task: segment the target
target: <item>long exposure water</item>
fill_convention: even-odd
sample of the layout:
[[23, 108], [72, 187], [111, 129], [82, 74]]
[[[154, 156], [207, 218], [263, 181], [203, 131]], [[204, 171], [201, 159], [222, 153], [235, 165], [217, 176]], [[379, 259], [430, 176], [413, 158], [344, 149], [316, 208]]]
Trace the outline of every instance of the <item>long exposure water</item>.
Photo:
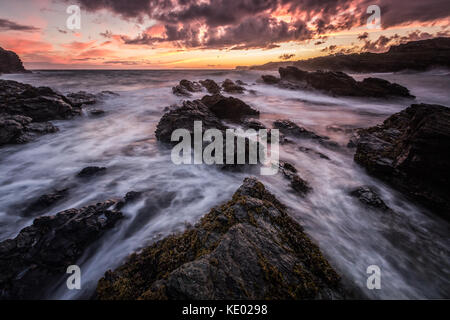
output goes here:
[[[50, 215], [69, 208], [76, 208], [113, 198], [118, 198], [133, 190], [145, 192], [145, 197], [124, 209], [125, 218], [93, 245], [78, 262], [82, 271], [82, 290], [67, 291], [64, 276], [47, 297], [62, 299], [89, 298], [95, 289], [96, 283], [106, 270], [119, 266], [129, 254], [171, 233], [183, 230], [187, 224], [193, 224], [212, 207], [227, 201], [247, 174], [219, 170], [207, 165], [174, 165], [170, 159], [170, 151], [156, 143], [154, 131], [167, 106], [180, 103], [183, 99], [173, 95], [171, 89], [180, 79], [199, 80], [209, 78], [220, 82], [227, 78], [245, 81], [251, 91], [236, 96], [260, 111], [260, 121], [270, 128], [275, 119], [289, 119], [319, 134], [328, 136], [342, 146], [333, 150], [313, 142], [300, 140], [280, 147], [281, 158], [295, 165], [301, 176], [313, 186], [313, 192], [302, 198], [290, 191], [289, 183], [281, 175], [257, 177], [289, 208], [290, 214], [300, 223], [340, 274], [347, 285], [368, 298], [450, 298], [449, 224], [424, 209], [414, 204], [386, 184], [368, 175], [353, 160], [354, 150], [346, 147], [350, 134], [332, 128], [352, 128], [373, 126], [414, 102], [404, 100], [388, 101], [329, 97], [316, 92], [292, 91], [263, 84], [257, 81], [261, 73], [254, 71], [199, 70], [193, 71], [180, 70], [174, 71], [36, 71], [32, 74], [4, 75], [0, 77], [39, 86], [48, 86], [65, 94], [82, 90], [94, 93], [109, 89], [120, 94], [103, 100], [93, 107], [106, 110], [105, 116], [95, 117], [87, 113], [73, 120], [52, 122], [60, 128], [60, 132], [43, 136], [31, 143], [0, 148], [0, 240], [15, 237], [22, 228], [31, 224], [35, 216], [22, 214], [23, 208], [34, 199], [55, 189], [69, 188], [69, 196], [45, 214]], [[449, 106], [450, 90], [450, 75], [448, 71], [435, 70], [423, 73], [399, 73], [374, 75], [405, 85], [417, 96], [417, 102], [435, 103]], [[370, 184], [396, 213], [388, 214], [369, 209], [347, 194], [351, 188]], [[380, 290], [368, 290], [366, 286], [368, 265], [378, 265], [381, 270], [382, 286]], [[108, 168], [106, 174], [87, 181], [78, 180], [75, 176], [85, 166], [104, 166]], [[324, 153], [330, 160], [299, 150], [299, 145]], [[196, 93], [192, 99], [203, 97], [204, 93]], [[355, 75], [359, 79], [370, 75]]]

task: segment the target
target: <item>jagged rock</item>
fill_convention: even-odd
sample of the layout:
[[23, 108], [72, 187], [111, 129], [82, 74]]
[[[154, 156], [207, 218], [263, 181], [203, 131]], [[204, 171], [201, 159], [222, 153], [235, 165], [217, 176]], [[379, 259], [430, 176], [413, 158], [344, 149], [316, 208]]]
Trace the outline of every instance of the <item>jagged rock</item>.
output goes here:
[[39, 198], [34, 201], [29, 205], [27, 207], [24, 211], [25, 215], [42, 211], [42, 210], [47, 209], [54, 205], [56, 203], [65, 198], [68, 194], [69, 189], [65, 189], [57, 190], [51, 193], [40, 196]]
[[380, 125], [365, 129], [358, 130], [352, 140], [352, 144], [356, 145], [355, 161], [366, 168], [368, 172], [390, 183], [421, 203], [429, 207], [446, 219], [450, 219], [450, 183], [450, 109], [444, 106], [423, 104], [414, 104], [404, 110], [391, 116]]
[[0, 243], [0, 299], [40, 299], [44, 297], [47, 290], [66, 274], [67, 267], [76, 263], [88, 246], [96, 240], [107, 230], [112, 228], [123, 216], [121, 212], [109, 209], [117, 202], [112, 199], [98, 204], [77, 209], [71, 209], [63, 211], [53, 216], [44, 216], [35, 219], [32, 225], [22, 229], [16, 238], [6, 240]]
[[18, 144], [25, 143], [31, 141], [36, 137], [43, 134], [52, 133], [56, 132], [59, 130], [49, 122], [42, 122], [38, 123], [32, 122], [32, 118], [19, 115], [0, 114], [0, 146], [7, 144]]
[[350, 125], [337, 125], [333, 124], [335, 125], [330, 125], [326, 126], [326, 130], [329, 131], [336, 132], [340, 132], [348, 134], [355, 132], [358, 129]]
[[306, 194], [312, 190], [308, 182], [301, 178], [298, 174], [298, 172], [296, 168], [291, 164], [285, 161], [280, 161], [279, 163], [279, 167], [282, 174], [291, 182], [290, 186], [299, 194], [302, 196], [306, 195]]
[[236, 79], [236, 84], [239, 85], [244, 86], [245, 85], [249, 85], [247, 83], [243, 82], [243, 81], [238, 79], [237, 81]]
[[351, 191], [350, 194], [351, 195], [356, 198], [361, 202], [366, 205], [383, 211], [387, 211], [390, 210], [389, 208], [377, 193], [377, 192], [370, 187], [366, 186], [361, 186]]
[[202, 98], [201, 100], [218, 118], [222, 119], [226, 119], [235, 121], [239, 121], [248, 116], [258, 116], [259, 112], [248, 105], [244, 102], [239, 99], [232, 97], [225, 97], [221, 95], [215, 95], [211, 96], [207, 95]]
[[376, 78], [367, 78], [362, 81], [357, 81], [350, 76], [342, 72], [321, 71], [311, 72], [304, 71], [292, 66], [279, 69], [280, 76], [283, 81], [293, 82], [294, 84], [301, 85], [299, 88], [320, 90], [338, 96], [372, 97], [381, 98], [395, 97], [414, 98], [409, 92], [407, 88], [395, 83], [391, 83], [387, 80]]
[[187, 91], [186, 88], [185, 88], [180, 85], [178, 85], [172, 88], [173, 95], [174, 94], [178, 96], [184, 96], [189, 97], [193, 95]]
[[277, 77], [270, 75], [262, 75], [262, 77], [261, 77], [264, 83], [271, 84], [277, 84], [279, 83], [281, 79]]
[[320, 299], [341, 298], [346, 295], [340, 284], [340, 278], [297, 222], [290, 218], [284, 205], [265, 189], [264, 185], [254, 178], [246, 178], [243, 184], [236, 192], [230, 201], [223, 205], [212, 209], [195, 226], [181, 234], [172, 235], [130, 256], [126, 262], [114, 271], [108, 271], [103, 278], [99, 280], [96, 293], [97, 299], [243, 299]]
[[225, 92], [232, 93], [244, 93], [242, 92], [246, 89], [245, 88], [239, 85], [235, 84], [232, 80], [228, 79], [226, 79], [222, 84], [223, 89]]
[[81, 178], [91, 177], [95, 175], [97, 175], [104, 174], [107, 168], [105, 167], [91, 166], [90, 166], [83, 168], [77, 175], [77, 177], [83, 177]]
[[205, 79], [207, 80], [200, 81], [200, 84], [207, 89], [207, 91], [211, 94], [220, 94], [221, 89], [220, 88], [218, 84], [213, 80], [209, 79]]
[[311, 154], [311, 153], [321, 158], [326, 160], [330, 160], [330, 158], [324, 154], [315, 150], [305, 147], [301, 146], [297, 148], [299, 149], [298, 150], [305, 153]]
[[0, 74], [5, 73], [22, 73], [29, 72], [24, 67], [21, 60], [17, 54], [12, 51], [7, 51], [0, 47]]
[[67, 94], [67, 98], [74, 104], [83, 105], [81, 104], [90, 105], [97, 103], [97, 99], [96, 95], [82, 91], [80, 91], [76, 93], [71, 93]]
[[30, 117], [35, 122], [54, 120], [68, 119], [81, 113], [80, 105], [75, 105], [64, 96], [57, 93], [50, 88], [46, 87], [34, 87], [30, 85], [8, 80], [0, 80], [0, 113], [5, 113], [13, 115], [20, 115]]
[[[337, 147], [338, 145], [337, 143], [332, 141], [327, 137], [318, 135], [311, 131], [299, 126], [293, 122], [289, 120], [276, 120], [273, 124], [274, 128], [278, 129], [283, 135], [306, 139], [312, 139], [326, 146], [331, 147]], [[290, 142], [289, 140], [284, 142]]]
[[252, 119], [246, 119], [241, 122], [241, 123], [245, 128], [257, 130], [257, 131], [263, 129], [267, 129], [262, 123], [256, 120]]

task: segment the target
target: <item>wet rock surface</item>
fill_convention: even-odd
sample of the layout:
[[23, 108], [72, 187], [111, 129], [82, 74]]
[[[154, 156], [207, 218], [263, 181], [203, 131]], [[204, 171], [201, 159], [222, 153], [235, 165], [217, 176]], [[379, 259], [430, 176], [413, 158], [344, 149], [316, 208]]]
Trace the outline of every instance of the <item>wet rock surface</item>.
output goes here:
[[100, 237], [106, 230], [111, 229], [122, 216], [121, 212], [111, 209], [116, 202], [115, 200], [110, 200], [98, 204], [77, 209], [71, 209], [63, 211], [53, 216], [44, 216], [35, 219], [32, 225], [21, 230], [17, 237], [0, 242], [0, 299], [39, 299], [43, 297], [47, 289], [58, 281], [61, 277], [65, 276], [67, 267], [76, 263], [88, 246]]
[[181, 96], [187, 96], [187, 97], [191, 96], [192, 91], [193, 92], [198, 92], [202, 91], [202, 87], [199, 83], [190, 81], [185, 79], [184, 79], [179, 82], [179, 85], [176, 86], [172, 88], [172, 92], [176, 95]]
[[43, 195], [38, 198], [34, 201], [24, 210], [24, 214], [27, 215], [38, 212], [42, 211], [51, 207], [58, 202], [67, 197], [69, 193], [69, 189], [65, 188], [67, 189], [55, 190], [54, 192]]
[[299, 176], [298, 171], [293, 165], [285, 161], [280, 161], [279, 166], [280, 170], [284, 177], [288, 179], [290, 181], [290, 185], [292, 189], [298, 193], [299, 195], [304, 196], [309, 192], [312, 190], [312, 189], [307, 181], [303, 179]]
[[423, 104], [414, 104], [402, 111], [391, 116], [380, 125], [365, 129], [358, 130], [353, 137], [350, 144], [356, 146], [356, 151], [354, 161], [366, 168], [368, 172], [379, 178], [389, 182], [412, 198], [434, 210], [438, 214], [448, 220], [450, 219], [450, 202], [449, 198], [450, 190], [450, 109], [444, 106]]
[[272, 76], [263, 76], [264, 83], [274, 84], [289, 89], [311, 89], [323, 91], [329, 94], [337, 96], [371, 97], [378, 98], [400, 97], [405, 98], [415, 98], [410, 93], [408, 89], [398, 84], [390, 82], [386, 80], [378, 78], [367, 78], [362, 81], [357, 81], [350, 76], [342, 72], [324, 71], [307, 72], [292, 66], [284, 67], [280, 67], [279, 71], [280, 75], [280, 79]]
[[172, 235], [130, 256], [125, 263], [114, 271], [108, 271], [103, 278], [99, 280], [96, 293], [97, 299], [319, 299], [342, 298], [345, 293], [340, 284], [340, 278], [323, 256], [318, 248], [303, 231], [302, 227], [289, 216], [285, 207], [255, 178], [246, 178], [231, 200], [223, 205], [212, 209], [192, 228], [181, 234]]
[[362, 186], [355, 189], [350, 192], [350, 195], [356, 198], [361, 202], [366, 205], [370, 207], [384, 211], [390, 211], [390, 209], [385, 203], [374, 189], [368, 186]]
[[77, 104], [82, 105], [80, 104], [91, 105], [97, 103], [97, 98], [95, 94], [88, 93], [84, 91], [79, 91], [79, 92], [67, 94], [67, 98], [73, 103], [71, 104]]

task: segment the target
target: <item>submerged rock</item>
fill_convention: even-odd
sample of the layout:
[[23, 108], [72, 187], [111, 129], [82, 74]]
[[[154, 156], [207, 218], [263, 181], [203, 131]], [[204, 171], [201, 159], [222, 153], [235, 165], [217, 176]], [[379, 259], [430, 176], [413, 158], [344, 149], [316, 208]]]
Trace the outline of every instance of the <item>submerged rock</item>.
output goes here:
[[91, 166], [90, 166], [83, 168], [77, 175], [77, 177], [85, 178], [87, 177], [91, 177], [95, 175], [104, 174], [107, 168], [105, 167]]
[[351, 141], [356, 147], [354, 161], [366, 168], [368, 172], [390, 183], [421, 203], [429, 207], [446, 219], [450, 219], [450, 133], [450, 109], [444, 106], [423, 104], [414, 104], [404, 110], [391, 116], [380, 125], [365, 129], [359, 129]]
[[207, 91], [211, 94], [220, 94], [221, 89], [220, 88], [220, 87], [215, 81], [210, 79], [208, 79], [200, 81], [200, 84], [207, 89]]
[[24, 213], [27, 215], [31, 213], [39, 212], [45, 209], [47, 209], [51, 207], [58, 202], [63, 199], [68, 195], [68, 190], [70, 190], [66, 188], [66, 189], [59, 190], [55, 190], [54, 192], [40, 196], [39, 198], [34, 201], [25, 209]]
[[226, 79], [222, 84], [223, 89], [225, 92], [232, 93], [243, 93], [245, 89], [244, 87], [235, 83], [231, 80], [230, 79]]
[[281, 173], [291, 182], [290, 185], [294, 191], [295, 191], [302, 196], [304, 196], [309, 192], [312, 190], [308, 182], [300, 177], [296, 168], [291, 164], [285, 161], [280, 161], [279, 165]]
[[225, 97], [221, 95], [216, 95], [210, 96], [206, 95], [201, 100], [218, 118], [222, 119], [226, 119], [235, 121], [239, 121], [249, 116], [259, 116], [259, 111], [257, 111], [241, 100], [233, 97]]
[[71, 93], [67, 94], [67, 98], [73, 103], [71, 104], [76, 104], [83, 105], [81, 104], [90, 105], [97, 103], [97, 99], [96, 95], [82, 91], [80, 91], [76, 93]]
[[223, 205], [212, 209], [192, 228], [181, 234], [171, 235], [133, 255], [121, 266], [114, 271], [108, 271], [103, 278], [99, 280], [96, 293], [97, 299], [267, 299], [320, 299], [341, 298], [345, 295], [340, 283], [340, 278], [323, 256], [319, 249], [309, 238], [298, 223], [290, 218], [284, 205], [265, 189], [264, 185], [254, 178], [246, 178], [231, 200]]
[[44, 216], [35, 219], [32, 225], [22, 229], [16, 238], [6, 240], [0, 243], [0, 299], [41, 299], [45, 297], [46, 291], [65, 275], [67, 267], [76, 263], [86, 249], [107, 230], [112, 228], [123, 216], [121, 212], [109, 209], [117, 202], [112, 199], [98, 204], [77, 209], [71, 209], [63, 211], [53, 216]]
[[191, 96], [191, 92], [198, 92], [202, 91], [201, 85], [199, 83], [190, 81], [185, 79], [184, 79], [180, 81], [179, 85], [176, 86], [172, 88], [172, 92], [176, 95], [183, 96]]
[[397, 97], [410, 98], [415, 98], [410, 93], [408, 89], [396, 83], [391, 83], [387, 80], [376, 78], [367, 78], [362, 81], [357, 81], [350, 76], [342, 72], [322, 71], [310, 72], [304, 71], [292, 66], [282, 67], [279, 70], [282, 82], [294, 83], [290, 88], [307, 89], [314, 89], [324, 91], [333, 95], [340, 96], [370, 97], [381, 98]]
[[381, 198], [377, 193], [376, 191], [371, 188], [367, 186], [362, 186], [355, 189], [350, 192], [350, 195], [357, 198], [359, 201], [368, 206], [385, 211], [389, 211], [390, 209]]

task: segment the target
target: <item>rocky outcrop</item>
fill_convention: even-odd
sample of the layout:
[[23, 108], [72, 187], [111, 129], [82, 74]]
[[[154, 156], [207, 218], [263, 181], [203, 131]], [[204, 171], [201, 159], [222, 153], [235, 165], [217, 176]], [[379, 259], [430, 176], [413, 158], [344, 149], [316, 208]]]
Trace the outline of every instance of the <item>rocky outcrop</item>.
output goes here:
[[[309, 139], [314, 140], [323, 145], [333, 148], [338, 146], [337, 142], [331, 141], [328, 137], [317, 135], [317, 134], [302, 127], [289, 120], [276, 120], [273, 124], [274, 128], [278, 129], [282, 135], [303, 139]], [[280, 141], [287, 140], [284, 138]], [[286, 141], [289, 142], [289, 140]]]
[[233, 97], [225, 97], [221, 95], [216, 95], [210, 96], [206, 95], [201, 100], [218, 118], [222, 119], [226, 119], [234, 121], [240, 121], [249, 116], [259, 116], [259, 112], [251, 107], [241, 100]]
[[66, 274], [67, 267], [76, 263], [88, 246], [100, 237], [106, 230], [111, 229], [122, 216], [122, 213], [111, 208], [118, 201], [111, 200], [79, 209], [71, 209], [63, 211], [53, 216], [44, 216], [35, 219], [32, 225], [22, 229], [16, 238], [6, 240], [0, 243], [0, 299], [40, 299], [44, 297], [46, 290]]
[[72, 104], [76, 104], [80, 105], [84, 104], [87, 105], [91, 105], [97, 103], [97, 99], [96, 95], [83, 91], [79, 91], [79, 92], [67, 94], [67, 98], [71, 101]]
[[358, 130], [352, 140], [352, 144], [357, 146], [354, 161], [366, 168], [368, 172], [390, 183], [421, 203], [435, 210], [439, 214], [448, 220], [450, 219], [450, 183], [450, 109], [440, 105], [414, 104], [408, 108], [391, 116], [380, 125], [365, 129]]
[[319, 299], [342, 298], [344, 294], [340, 284], [340, 278], [316, 246], [305, 233], [302, 227], [288, 215], [287, 210], [260, 182], [253, 178], [247, 178], [228, 203], [212, 209], [195, 226], [181, 234], [172, 235], [130, 256], [125, 263], [114, 271], [108, 271], [103, 278], [99, 280], [96, 293], [98, 299], [301, 299]]
[[199, 83], [190, 81], [185, 79], [184, 79], [180, 81], [179, 85], [176, 86], [172, 88], [172, 92], [176, 95], [181, 96], [191, 96], [191, 92], [198, 92], [202, 91], [201, 85]]
[[342, 72], [320, 71], [310, 72], [304, 71], [292, 66], [279, 69], [281, 79], [278, 83], [279, 85], [290, 88], [307, 89], [319, 90], [337, 96], [369, 97], [382, 98], [396, 97], [411, 98], [415, 98], [409, 92], [407, 88], [395, 83], [391, 83], [387, 80], [376, 78], [367, 78], [362, 81], [357, 81], [350, 76]]
[[81, 114], [81, 105], [72, 102], [64, 96], [47, 87], [35, 87], [14, 81], [0, 80], [0, 146], [6, 144], [24, 143], [32, 140], [37, 136], [43, 134], [56, 132], [57, 128], [47, 121], [54, 120], [69, 119], [76, 115]]
[[206, 80], [199, 81], [201, 85], [207, 89], [208, 93], [213, 94], [220, 94], [221, 89], [220, 87], [215, 81], [210, 79], [206, 79]]
[[45, 87], [34, 87], [30, 85], [8, 80], [0, 80], [0, 112], [15, 115], [20, 115], [32, 118], [33, 122], [68, 119], [81, 113], [80, 105], [74, 104], [64, 96], [55, 92], [51, 88]]
[[278, 84], [281, 80], [281, 79], [276, 77], [272, 75], [262, 75], [262, 77], [261, 77], [264, 83], [269, 84]]
[[243, 93], [245, 90], [245, 88], [235, 83], [231, 80], [230, 79], [226, 79], [222, 84], [222, 87], [225, 92], [232, 93]]
[[12, 51], [4, 50], [4, 49], [0, 47], [0, 74], [5, 73], [21, 73], [28, 72], [24, 67], [21, 60], [17, 54]]
[[67, 197], [69, 190], [67, 187], [66, 189], [56, 190], [51, 193], [45, 194], [41, 196], [29, 204], [24, 211], [24, 214], [27, 215], [34, 213], [40, 212], [44, 210], [48, 209], [63, 199]]

